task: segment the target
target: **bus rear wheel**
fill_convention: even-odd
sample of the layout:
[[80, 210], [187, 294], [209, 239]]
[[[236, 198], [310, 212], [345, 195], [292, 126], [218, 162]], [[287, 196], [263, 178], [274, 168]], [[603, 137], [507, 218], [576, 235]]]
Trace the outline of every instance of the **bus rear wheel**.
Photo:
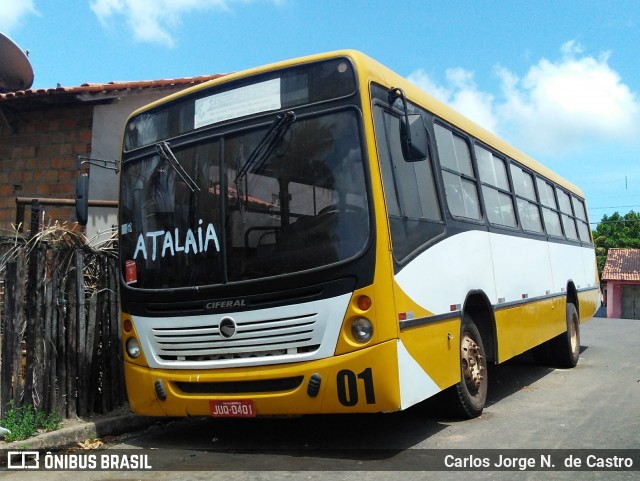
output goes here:
[[567, 303], [566, 308], [566, 321], [567, 327], [566, 331], [539, 346], [534, 349], [534, 357], [539, 363], [561, 368], [572, 368], [576, 366], [579, 360], [580, 348], [580, 319], [576, 308], [573, 303]]
[[568, 368], [572, 368], [576, 366], [579, 360], [580, 348], [580, 319], [576, 308], [574, 304], [568, 303], [566, 307], [566, 313], [567, 331], [551, 340], [552, 359], [557, 367]]
[[482, 339], [475, 324], [467, 321], [461, 326], [460, 351], [460, 359], [461, 381], [454, 386], [454, 391], [457, 397], [456, 410], [462, 417], [473, 418], [481, 414], [486, 402], [488, 383], [486, 357]]

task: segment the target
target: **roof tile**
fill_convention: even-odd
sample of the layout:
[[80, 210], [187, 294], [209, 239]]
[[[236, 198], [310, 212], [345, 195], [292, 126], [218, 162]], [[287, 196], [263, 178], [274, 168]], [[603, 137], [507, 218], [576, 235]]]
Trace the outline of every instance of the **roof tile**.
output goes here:
[[636, 281], [640, 281], [640, 249], [612, 248], [608, 250], [606, 262], [602, 275], [602, 280]]
[[226, 74], [213, 74], [173, 79], [169, 79], [138, 81], [113, 81], [106, 83], [94, 83], [88, 82], [76, 87], [65, 87], [59, 86], [54, 88], [42, 89], [44, 88], [22, 90], [13, 92], [0, 93], [0, 101], [9, 100], [14, 98], [35, 97], [62, 94], [72, 94], [95, 93], [152, 88], [158, 88], [182, 85], [195, 85], [224, 76]]

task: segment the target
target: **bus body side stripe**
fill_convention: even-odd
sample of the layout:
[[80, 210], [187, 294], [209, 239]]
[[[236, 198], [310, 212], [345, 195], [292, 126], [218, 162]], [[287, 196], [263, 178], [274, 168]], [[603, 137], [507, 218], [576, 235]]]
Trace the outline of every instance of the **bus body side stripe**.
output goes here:
[[438, 386], [411, 355], [399, 339], [397, 345], [401, 409], [405, 409], [441, 391]]
[[[447, 313], [400, 321], [399, 324], [401, 330], [428, 324], [459, 317], [462, 315], [462, 311], [456, 310], [451, 312]], [[493, 307], [494, 311], [498, 311], [502, 309], [508, 308], [543, 300], [566, 296], [566, 291], [558, 294], [553, 294], [498, 304], [494, 304]], [[576, 290], [580, 293], [600, 292], [598, 287], [592, 287], [590, 288], [583, 288]]]
[[419, 254], [395, 276], [396, 282], [412, 301], [431, 313], [438, 315], [448, 314], [452, 306], [462, 303], [470, 291], [481, 289], [496, 308], [528, 300], [565, 295], [568, 280], [572, 280], [578, 289], [598, 289], [593, 249], [565, 244], [557, 244], [540, 240], [528, 239], [480, 231], [467, 231], [448, 238]]

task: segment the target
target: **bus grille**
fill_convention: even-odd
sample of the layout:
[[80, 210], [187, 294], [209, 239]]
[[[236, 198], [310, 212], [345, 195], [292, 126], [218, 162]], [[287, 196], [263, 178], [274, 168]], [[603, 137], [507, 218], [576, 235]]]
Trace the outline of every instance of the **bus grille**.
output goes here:
[[293, 317], [262, 320], [235, 320], [235, 334], [228, 338], [221, 335], [220, 326], [224, 319], [199, 318], [198, 323], [169, 327], [155, 327], [151, 329], [152, 341], [158, 357], [164, 361], [178, 361], [203, 362], [220, 360], [303, 354], [314, 352], [319, 349], [323, 331], [318, 326], [317, 312]]

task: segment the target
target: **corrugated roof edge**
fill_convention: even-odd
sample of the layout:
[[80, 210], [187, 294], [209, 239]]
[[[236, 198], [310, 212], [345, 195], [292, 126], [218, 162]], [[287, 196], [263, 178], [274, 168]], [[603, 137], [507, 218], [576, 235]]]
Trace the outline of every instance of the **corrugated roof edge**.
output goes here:
[[7, 101], [19, 98], [21, 99], [29, 97], [41, 97], [53, 95], [67, 94], [104, 93], [108, 92], [177, 86], [184, 86], [195, 85], [227, 75], [225, 74], [213, 74], [211, 75], [205, 75], [172, 79], [168, 79], [137, 81], [113, 81], [106, 83], [93, 83], [89, 82], [75, 87], [67, 87], [59, 86], [54, 88], [42, 89], [44, 88], [22, 90], [11, 92], [0, 93], [0, 101]]

